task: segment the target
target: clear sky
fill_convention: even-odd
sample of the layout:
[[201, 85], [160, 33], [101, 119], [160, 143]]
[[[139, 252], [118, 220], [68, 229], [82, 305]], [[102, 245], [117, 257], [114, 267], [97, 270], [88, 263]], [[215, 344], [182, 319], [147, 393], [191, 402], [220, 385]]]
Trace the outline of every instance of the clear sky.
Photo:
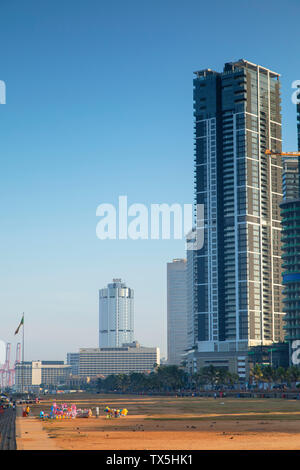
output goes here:
[[224, 62], [245, 58], [282, 74], [282, 104], [284, 149], [296, 150], [296, 112], [291, 100], [291, 83], [300, 78], [299, 57], [299, 27], [300, 5], [298, 0], [229, 0], [225, 1], [177, 0], [0, 0], [0, 79], [6, 82], [8, 103], [0, 106], [0, 205], [1, 209], [0, 308], [0, 339], [15, 343], [14, 332], [24, 310], [26, 329], [26, 359], [65, 359], [67, 352], [98, 345], [98, 291], [115, 277], [123, 278], [135, 291], [135, 336], [143, 345], [160, 347], [164, 356], [166, 351], [166, 262], [185, 255], [183, 241], [118, 240], [100, 241], [96, 236], [96, 207], [102, 203], [117, 204], [119, 195], [128, 195], [128, 203], [191, 203], [193, 199], [193, 71], [208, 67], [221, 71]]

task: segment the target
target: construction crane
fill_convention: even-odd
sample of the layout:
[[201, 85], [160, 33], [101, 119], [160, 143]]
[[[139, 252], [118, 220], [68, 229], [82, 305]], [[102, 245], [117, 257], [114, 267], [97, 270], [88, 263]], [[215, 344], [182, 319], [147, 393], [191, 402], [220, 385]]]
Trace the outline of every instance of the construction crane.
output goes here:
[[20, 363], [21, 355], [21, 343], [17, 343], [16, 350], [16, 359], [13, 367], [12, 369], [10, 365], [11, 349], [11, 343], [7, 343], [6, 346], [6, 357], [5, 364], [2, 365], [0, 369], [0, 387], [1, 389], [5, 389], [7, 387], [11, 387], [14, 385], [15, 381], [15, 368], [16, 364]]
[[[278, 156], [282, 157], [284, 165], [288, 165], [288, 158], [292, 158], [297, 162], [297, 166], [299, 170], [300, 162], [300, 152], [275, 152], [269, 149], [265, 150], [265, 154], [271, 157], [273, 156], [277, 157]], [[298, 173], [298, 189], [296, 184], [295, 189], [296, 190], [298, 194], [298, 198], [300, 198], [300, 180], [299, 178], [300, 176], [298, 172], [296, 168], [294, 166], [293, 170], [291, 167], [292, 173], [295, 173], [295, 169], [297, 174]], [[297, 197], [295, 192], [293, 190], [292, 198]], [[286, 196], [285, 194], [284, 199]]]
[[292, 157], [300, 157], [300, 152], [274, 152], [268, 149], [265, 152], [266, 155], [275, 156]]
[[21, 343], [17, 343], [16, 350], [16, 355], [15, 362], [13, 368], [11, 368], [9, 369], [8, 386], [11, 387], [15, 384], [15, 372], [16, 364], [20, 363], [21, 357]]
[[6, 357], [5, 362], [1, 369], [0, 368], [1, 380], [1, 388], [3, 388], [7, 387], [9, 383], [10, 371], [10, 361], [11, 347], [11, 343], [7, 343], [6, 346]]

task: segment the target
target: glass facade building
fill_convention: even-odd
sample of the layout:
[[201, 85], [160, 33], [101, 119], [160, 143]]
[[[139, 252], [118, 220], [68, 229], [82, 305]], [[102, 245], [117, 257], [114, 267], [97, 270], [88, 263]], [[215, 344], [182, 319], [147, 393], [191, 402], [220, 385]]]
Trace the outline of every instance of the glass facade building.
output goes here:
[[298, 158], [286, 158], [283, 162], [283, 200], [298, 199], [299, 191], [299, 173], [298, 169], [299, 165]]
[[300, 103], [298, 104], [297, 105], [297, 126], [298, 142], [298, 148], [300, 151]]
[[196, 303], [197, 343], [198, 351], [231, 351], [246, 350], [251, 346], [269, 344], [283, 339], [282, 283], [281, 274], [281, 220], [279, 204], [282, 200], [282, 158], [265, 156], [266, 148], [280, 153], [282, 147], [280, 83], [278, 74], [260, 66], [244, 60], [235, 62], [226, 63], [221, 73], [208, 69], [195, 72], [194, 87], [195, 151], [195, 203], [204, 205], [204, 247], [197, 252], [196, 287]]
[[300, 199], [295, 199], [290, 201], [286, 201], [281, 205], [282, 215], [283, 235], [282, 239], [283, 243], [283, 261], [284, 307], [286, 314], [284, 320], [285, 321], [286, 341], [292, 344], [294, 340], [300, 340]]
[[121, 347], [125, 343], [131, 343], [134, 338], [134, 327], [133, 323], [134, 319], [134, 290], [125, 286], [127, 285], [120, 279], [113, 279], [113, 282], [111, 283], [105, 288], [99, 291], [99, 347]]
[[[284, 320], [285, 339], [289, 344], [289, 356], [291, 365], [294, 363], [293, 358], [293, 350], [297, 348], [297, 342], [300, 341], [300, 203], [299, 182], [295, 189], [299, 191], [293, 199], [286, 197], [284, 201], [281, 205], [282, 222], [283, 230], [282, 244], [283, 256], [283, 281], [284, 289], [283, 294], [284, 310], [286, 313]], [[298, 149], [300, 152], [300, 106], [298, 103], [297, 108], [297, 121]]]

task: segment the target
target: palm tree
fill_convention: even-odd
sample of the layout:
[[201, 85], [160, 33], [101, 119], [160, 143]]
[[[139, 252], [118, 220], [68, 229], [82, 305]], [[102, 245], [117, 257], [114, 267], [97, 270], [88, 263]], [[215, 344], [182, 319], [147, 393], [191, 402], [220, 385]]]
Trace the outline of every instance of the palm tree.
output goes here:
[[116, 375], [110, 375], [103, 379], [104, 380], [99, 379], [98, 384], [100, 381], [100, 387], [104, 387], [102, 388], [106, 391], [111, 391], [116, 390], [118, 385]]
[[290, 386], [292, 385], [290, 384], [297, 382], [300, 378], [300, 368], [297, 366], [292, 366], [287, 369], [287, 379]]
[[187, 375], [185, 371], [179, 367], [175, 365], [164, 365], [157, 368], [157, 374], [156, 378], [158, 382], [160, 390], [172, 391], [183, 388], [187, 382]]
[[264, 381], [268, 383], [270, 390], [271, 384], [271, 382], [273, 382], [275, 375], [275, 369], [269, 365], [268, 365], [262, 368], [262, 377]]
[[191, 391], [192, 390], [197, 389], [198, 381], [198, 374], [196, 373], [191, 373], [190, 375], [189, 373], [187, 380], [188, 380], [188, 384]]
[[145, 374], [133, 372], [129, 374], [129, 389], [132, 391], [145, 391], [145, 390], [147, 387], [147, 377]]
[[218, 381], [219, 371], [217, 368], [212, 365], [207, 366], [202, 368], [202, 372], [205, 383], [209, 384], [212, 388], [216, 385], [217, 381]]
[[195, 386], [197, 390], [202, 387], [205, 383], [205, 377], [204, 377], [202, 369], [199, 369], [201, 370], [192, 375], [192, 379], [195, 384]]
[[250, 370], [250, 375], [253, 381], [253, 378], [258, 386], [261, 382], [263, 377], [262, 367], [258, 364], [255, 364], [253, 368], [253, 369]]
[[233, 385], [239, 381], [239, 378], [238, 374], [229, 372], [230, 371], [226, 371], [225, 380], [224, 384]]
[[222, 368], [218, 368], [218, 373], [216, 377], [216, 383], [221, 386], [223, 386], [227, 383], [230, 376], [230, 372], [226, 369]]
[[279, 382], [280, 382], [281, 385], [282, 383], [286, 378], [287, 374], [287, 370], [281, 366], [275, 369], [275, 380]]

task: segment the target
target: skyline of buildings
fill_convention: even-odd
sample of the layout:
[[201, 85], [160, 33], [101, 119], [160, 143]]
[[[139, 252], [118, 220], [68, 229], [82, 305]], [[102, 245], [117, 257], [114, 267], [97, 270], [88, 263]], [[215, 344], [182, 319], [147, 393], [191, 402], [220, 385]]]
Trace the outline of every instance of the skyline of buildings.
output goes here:
[[[299, 158], [265, 155], [267, 148], [278, 153], [282, 152], [280, 82], [278, 73], [242, 59], [236, 62], [226, 63], [222, 74], [209, 69], [195, 72], [194, 90], [195, 144], [195, 204], [204, 204], [204, 247], [195, 254], [186, 250], [189, 257], [189, 273], [187, 287], [189, 292], [188, 323], [188, 349], [183, 356], [190, 373], [210, 364], [229, 369], [243, 379], [249, 374], [249, 353], [256, 348], [278, 344], [277, 350], [286, 353], [286, 348], [279, 348], [284, 341], [290, 344], [290, 364], [295, 340], [300, 342], [300, 237], [298, 221], [300, 216], [299, 175]], [[297, 131], [300, 152], [300, 104], [297, 108]]]
[[[126, 338], [133, 339], [133, 304], [134, 294], [133, 289], [128, 288], [124, 282], [118, 278], [109, 283], [106, 289], [99, 289], [99, 342], [103, 338], [107, 345], [96, 348], [79, 348], [79, 352], [67, 352], [66, 364], [62, 361], [26, 361], [15, 364], [15, 380], [14, 387], [16, 391], [38, 391], [40, 387], [49, 388], [64, 385], [80, 388], [86, 379], [88, 381], [92, 378], [107, 376], [112, 374], [149, 373], [161, 363], [159, 347], [142, 347], [139, 342], [131, 340], [126, 342]], [[108, 327], [103, 329], [103, 325]]]
[[[225, 63], [223, 73], [207, 69], [195, 72], [194, 87], [195, 147], [195, 204], [204, 204], [205, 240], [203, 248], [199, 252], [187, 251], [187, 259], [175, 259], [167, 265], [167, 281], [168, 363], [181, 365], [183, 359], [187, 359], [189, 370], [194, 371], [201, 366], [212, 364], [231, 368], [242, 378], [246, 377], [247, 365], [246, 354], [250, 347], [285, 341], [285, 335], [288, 341], [300, 338], [300, 308], [298, 238], [300, 233], [297, 224], [300, 216], [299, 194], [299, 181], [298, 160], [266, 156], [267, 149], [277, 152], [282, 151], [280, 82], [278, 73], [244, 60]], [[99, 291], [99, 348], [81, 348], [80, 351], [98, 351], [101, 367], [107, 350], [143, 349], [134, 341], [134, 291], [118, 278]], [[81, 353], [68, 353], [67, 362], [81, 374], [78, 367]], [[300, 105], [298, 105], [297, 133], [300, 151]], [[283, 222], [284, 262], [282, 267], [281, 234]], [[283, 268], [287, 268], [281, 280]]]
[[[4, 48], [1, 79], [6, 85], [6, 104], [1, 106], [2, 154], [5, 162], [2, 177], [3, 199], [2, 262], [3, 280], [1, 341], [11, 343], [13, 352], [19, 337], [13, 335], [23, 310], [27, 316], [25, 359], [65, 359], [66, 353], [82, 346], [98, 347], [98, 291], [115, 277], [122, 277], [135, 292], [135, 337], [144, 345], [158, 345], [164, 357], [167, 353], [166, 263], [174, 258], [186, 258], [184, 240], [119, 240], [118, 196], [127, 195], [129, 207], [136, 203], [147, 205], [150, 220], [150, 204], [192, 204], [194, 199], [193, 184], [192, 72], [208, 67], [221, 72], [224, 63], [244, 57], [281, 74], [284, 149], [296, 149], [294, 89], [299, 80], [297, 60], [291, 60], [291, 46], [297, 43], [296, 15], [282, 5], [281, 11], [259, 5], [250, 9], [243, 22], [237, 21], [235, 5], [220, 4], [217, 10], [209, 3], [203, 5], [194, 1], [192, 7], [164, 8], [159, 2], [146, 13], [132, 4], [125, 11], [128, 21], [124, 21], [123, 12], [108, 6], [103, 9], [95, 2], [95, 11], [85, 8], [83, 21], [81, 8], [55, 8], [48, 14], [42, 4], [32, 10], [24, 8], [17, 29], [9, 4], [2, 9], [8, 26], [1, 31]], [[95, 233], [99, 220], [95, 210], [102, 203], [112, 204], [117, 210], [117, 240], [100, 240]], [[270, 35], [263, 35], [265, 19], [274, 13], [282, 19], [283, 31], [275, 46]], [[197, 37], [200, 17], [208, 19], [201, 26], [205, 38], [214, 31], [217, 39], [199, 48]], [[19, 79], [25, 53], [28, 73]], [[115, 68], [122, 64], [121, 82]], [[244, 33], [245, 23], [252, 32], [250, 36]], [[23, 208], [17, 219], [13, 215], [19, 212], [20, 202]], [[145, 119], [141, 119], [143, 108], [147, 110]], [[72, 79], [78, 71], [79, 80]]]

